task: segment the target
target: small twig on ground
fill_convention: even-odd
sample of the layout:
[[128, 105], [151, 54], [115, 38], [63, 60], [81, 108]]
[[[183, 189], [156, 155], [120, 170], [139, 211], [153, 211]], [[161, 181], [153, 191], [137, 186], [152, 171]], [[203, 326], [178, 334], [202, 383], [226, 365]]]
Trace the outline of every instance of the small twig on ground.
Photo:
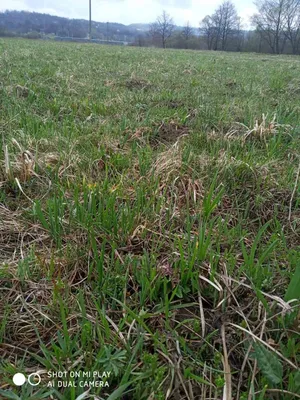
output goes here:
[[204, 312], [202, 299], [200, 291], [198, 293], [199, 307], [200, 311], [201, 325], [201, 330], [203, 338], [205, 337], [206, 324], [205, 323], [205, 317]]
[[225, 383], [223, 395], [223, 400], [231, 400], [232, 398], [232, 392], [231, 375], [231, 371], [228, 359], [228, 356], [226, 342], [225, 325], [223, 324], [221, 328], [221, 332], [223, 347], [223, 361], [224, 367]]

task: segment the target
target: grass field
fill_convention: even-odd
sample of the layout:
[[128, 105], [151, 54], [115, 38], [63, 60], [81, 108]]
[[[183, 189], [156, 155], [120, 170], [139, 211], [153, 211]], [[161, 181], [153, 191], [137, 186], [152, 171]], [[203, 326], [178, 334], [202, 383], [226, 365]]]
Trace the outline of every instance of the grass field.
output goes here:
[[[300, 57], [163, 50], [19, 40], [0, 40], [0, 265], [0, 399], [108, 399], [157, 400], [240, 399], [300, 399], [300, 372], [299, 309], [300, 285]], [[84, 378], [72, 378], [71, 371], [110, 371], [111, 375], [102, 379], [105, 387], [81, 386]], [[39, 372], [42, 382], [38, 385], [14, 386], [12, 376], [18, 372], [29, 374]], [[60, 379], [52, 379], [48, 372], [69, 371], [68, 380], [77, 387], [58, 387]]]

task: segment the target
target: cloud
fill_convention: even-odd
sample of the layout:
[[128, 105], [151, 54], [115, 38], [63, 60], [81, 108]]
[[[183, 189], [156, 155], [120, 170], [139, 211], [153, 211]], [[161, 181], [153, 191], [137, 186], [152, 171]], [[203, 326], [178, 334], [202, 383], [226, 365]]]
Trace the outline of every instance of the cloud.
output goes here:
[[155, 0], [163, 7], [171, 7], [183, 9], [186, 9], [191, 7], [193, 2], [191, 1], [193, 0]]

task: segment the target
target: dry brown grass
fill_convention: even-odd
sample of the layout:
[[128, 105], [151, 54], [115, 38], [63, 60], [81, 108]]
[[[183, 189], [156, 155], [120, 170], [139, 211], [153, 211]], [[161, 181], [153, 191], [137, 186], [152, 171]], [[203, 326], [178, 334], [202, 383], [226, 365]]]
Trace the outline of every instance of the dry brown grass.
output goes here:
[[241, 123], [235, 123], [231, 130], [225, 134], [225, 138], [229, 140], [233, 139], [237, 137], [242, 139], [243, 142], [250, 138], [259, 139], [265, 141], [268, 137], [273, 136], [277, 134], [282, 131], [286, 134], [290, 134], [292, 127], [289, 125], [281, 124], [276, 121], [278, 115], [274, 114], [273, 119], [268, 121], [268, 116], [263, 113], [261, 119], [256, 119], [253, 126], [249, 127]]
[[44, 231], [39, 225], [29, 224], [22, 218], [22, 211], [12, 211], [0, 204], [0, 262], [12, 267], [16, 265], [19, 259], [24, 259], [30, 246], [34, 245], [38, 246], [44, 243], [49, 244], [49, 234]]

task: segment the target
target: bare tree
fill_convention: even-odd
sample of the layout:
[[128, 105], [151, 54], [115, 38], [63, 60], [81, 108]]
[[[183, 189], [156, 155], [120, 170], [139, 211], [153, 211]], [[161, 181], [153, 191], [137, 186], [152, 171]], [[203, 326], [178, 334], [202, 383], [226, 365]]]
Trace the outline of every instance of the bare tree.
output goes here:
[[293, 54], [297, 54], [300, 49], [300, 0], [286, 0], [285, 9], [285, 26], [284, 33], [287, 39], [291, 45]]
[[231, 1], [224, 1], [215, 11], [212, 16], [206, 16], [202, 21], [200, 30], [203, 32], [206, 37], [207, 45], [208, 49], [212, 49], [217, 50], [220, 46], [221, 50], [226, 50], [228, 42], [229, 37], [233, 36], [234, 32], [238, 29], [240, 22], [236, 9], [234, 5]]
[[229, 37], [237, 29], [239, 22], [239, 18], [234, 4], [230, 1], [224, 1], [217, 10], [216, 12], [218, 16], [218, 20], [220, 25], [220, 32], [221, 48], [224, 52], [226, 49]]
[[172, 19], [169, 14], [166, 13], [166, 11], [163, 11], [162, 15], [158, 17], [156, 21], [152, 24], [150, 26], [150, 33], [153, 38], [159, 38], [161, 42], [163, 48], [166, 48], [166, 45], [168, 40], [172, 35], [175, 27]]
[[221, 36], [222, 22], [222, 14], [220, 8], [215, 11], [216, 12], [212, 15], [212, 19], [214, 30], [213, 28], [214, 33], [213, 48], [213, 50], [218, 50], [220, 40]]
[[184, 27], [182, 31], [182, 35], [185, 40], [185, 47], [188, 48], [188, 43], [191, 38], [192, 38], [193, 34], [193, 28], [191, 27], [189, 22], [187, 22], [187, 23]]
[[261, 34], [263, 38], [268, 44], [274, 54], [279, 54], [283, 52], [286, 42], [286, 37], [285, 32], [286, 22], [287, 0], [257, 0], [255, 3], [258, 8], [259, 12], [252, 17], [252, 22], [256, 25], [257, 29]]
[[201, 34], [205, 36], [208, 50], [212, 50], [214, 42], [216, 38], [216, 27], [214, 26], [214, 22], [211, 16], [207, 15], [202, 21], [200, 24], [200, 28], [199, 29]]

